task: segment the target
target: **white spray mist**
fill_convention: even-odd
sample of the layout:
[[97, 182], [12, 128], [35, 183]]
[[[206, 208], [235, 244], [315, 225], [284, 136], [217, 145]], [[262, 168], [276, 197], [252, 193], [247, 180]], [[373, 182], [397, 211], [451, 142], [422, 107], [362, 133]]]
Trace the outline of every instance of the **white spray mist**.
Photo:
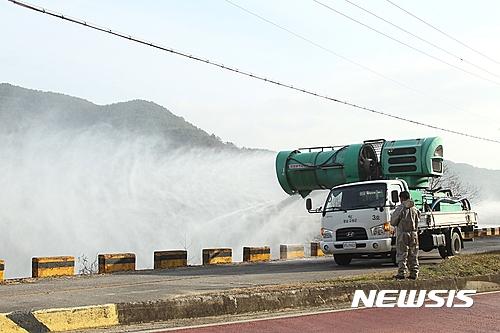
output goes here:
[[204, 149], [171, 149], [164, 138], [121, 131], [103, 125], [81, 130], [59, 129], [40, 126], [28, 126], [22, 130], [0, 133], [0, 259], [5, 260], [5, 278], [31, 276], [31, 257], [69, 255], [77, 258], [86, 254], [92, 261], [98, 253], [113, 253], [132, 252], [137, 255], [137, 269], [153, 268], [153, 251], [187, 249], [190, 264], [200, 264], [202, 248], [228, 247], [233, 249], [233, 261], [241, 261], [243, 246], [271, 246], [272, 258], [279, 258], [279, 244], [305, 243], [318, 233], [318, 215], [310, 215], [305, 211], [303, 198], [289, 197], [281, 189], [276, 179], [274, 168], [275, 153], [262, 151], [248, 151]]

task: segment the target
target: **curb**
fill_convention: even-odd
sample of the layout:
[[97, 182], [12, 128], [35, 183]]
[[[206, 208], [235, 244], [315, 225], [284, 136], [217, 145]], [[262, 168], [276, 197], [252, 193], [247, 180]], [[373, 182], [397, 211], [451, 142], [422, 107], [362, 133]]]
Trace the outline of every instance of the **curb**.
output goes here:
[[103, 327], [107, 327], [119, 325], [117, 308], [115, 304], [102, 305], [79, 307], [64, 309], [54, 309], [31, 311], [17, 311], [5, 314], [0, 314], [0, 332], [27, 333], [58, 332]]
[[465, 290], [476, 290], [480, 292], [500, 290], [500, 274], [478, 276], [445, 278], [429, 280], [409, 280], [356, 284], [341, 286], [326, 286], [316, 285], [308, 287], [301, 287], [294, 285], [287, 285], [246, 289], [235, 289], [227, 292], [213, 293], [185, 296], [162, 300], [99, 305], [66, 309], [53, 309], [0, 314], [0, 332], [30, 333], [64, 331], [135, 324], [149, 322], [158, 322], [179, 319], [226, 315], [232, 315], [304, 307], [334, 306], [350, 307], [355, 290], [363, 290], [366, 294], [371, 290]]
[[354, 284], [343, 286], [320, 286], [308, 287], [280, 286], [268, 288], [259, 288], [236, 290], [215, 294], [196, 295], [165, 300], [131, 303], [121, 303], [117, 305], [119, 320], [120, 324], [135, 324], [143, 322], [165, 321], [175, 319], [213, 316], [242, 314], [251, 312], [268, 311], [300, 307], [313, 307], [333, 305], [351, 303], [355, 290], [361, 290], [365, 291], [389, 289], [394, 290], [453, 290], [474, 289], [479, 292], [500, 290], [500, 274], [479, 276], [446, 278], [432, 280], [415, 280], [393, 281], [374, 283]]

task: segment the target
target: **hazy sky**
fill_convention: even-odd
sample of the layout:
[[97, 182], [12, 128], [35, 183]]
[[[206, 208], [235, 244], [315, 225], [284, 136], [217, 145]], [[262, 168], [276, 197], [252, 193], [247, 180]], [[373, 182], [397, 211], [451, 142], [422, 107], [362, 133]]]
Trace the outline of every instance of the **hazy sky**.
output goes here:
[[[500, 37], [500, 1], [485, 1], [378, 0], [264, 1], [239, 0], [181, 1], [30, 0], [31, 4], [187, 53], [381, 112], [458, 132], [500, 141]], [[213, 66], [126, 40], [18, 6], [6, 0], [1, 0], [0, 7], [0, 81], [32, 89], [57, 92], [83, 98], [97, 104], [107, 104], [136, 99], [152, 100], [197, 126], [239, 146], [284, 150], [310, 146], [351, 144], [370, 139], [397, 139], [443, 136], [445, 159], [500, 170], [500, 144], [449, 133], [355, 108], [254, 79]], [[384, 22], [367, 11], [389, 22]]]

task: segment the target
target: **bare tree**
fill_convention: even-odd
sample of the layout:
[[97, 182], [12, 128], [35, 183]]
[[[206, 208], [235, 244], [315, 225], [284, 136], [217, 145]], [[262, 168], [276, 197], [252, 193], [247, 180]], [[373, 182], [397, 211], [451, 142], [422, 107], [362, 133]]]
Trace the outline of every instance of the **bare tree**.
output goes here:
[[94, 262], [90, 262], [89, 258], [84, 254], [82, 254], [78, 259], [78, 260], [80, 267], [78, 271], [78, 274], [84, 274], [82, 275], [91, 274], [97, 274], [99, 270], [98, 269], [98, 256], [96, 255]]
[[443, 168], [443, 174], [441, 177], [433, 178], [429, 178], [429, 190], [434, 191], [441, 189], [445, 190], [449, 189], [455, 197], [462, 198], [466, 198], [473, 204], [477, 203], [480, 199], [481, 187], [467, 183], [462, 181], [459, 172], [452, 170], [444, 161]]
[[[193, 241], [191, 240], [188, 245], [187, 235], [187, 231], [185, 231], [182, 238], [181, 238], [180, 242], [184, 250], [188, 252], [189, 254], [189, 247], [190, 249], [193, 244]], [[196, 256], [192, 256], [188, 258], [188, 262], [191, 262], [196, 259], [201, 262], [201, 258], [199, 254]]]

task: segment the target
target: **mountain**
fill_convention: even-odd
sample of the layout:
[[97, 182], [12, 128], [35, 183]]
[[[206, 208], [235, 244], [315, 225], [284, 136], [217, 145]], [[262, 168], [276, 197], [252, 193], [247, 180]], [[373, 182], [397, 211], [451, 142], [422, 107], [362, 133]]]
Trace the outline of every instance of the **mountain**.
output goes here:
[[445, 162], [451, 172], [455, 172], [458, 176], [461, 183], [468, 186], [476, 187], [479, 191], [479, 201], [484, 201], [488, 202], [495, 201], [500, 201], [500, 170], [493, 170], [475, 167], [471, 165], [463, 163], [456, 163], [446, 160]]
[[38, 91], [24, 88], [5, 83], [0, 83], [0, 125], [3, 130], [10, 131], [23, 127], [27, 123], [35, 122], [39, 125], [62, 128], [80, 129], [98, 125], [103, 126], [110, 126], [116, 129], [151, 135], [157, 134], [169, 139], [174, 147], [178, 146], [228, 148], [235, 149], [234, 144], [228, 142], [224, 143], [214, 134], [210, 135], [203, 130], [186, 121], [181, 117], [175, 115], [165, 108], [155, 103], [142, 100], [135, 100], [105, 105], [96, 105], [86, 100], [58, 93]]
[[[36, 125], [32, 127], [47, 126], [53, 128], [76, 129], [83, 129], [95, 126], [108, 127], [119, 130], [124, 130], [138, 134], [153, 135], [159, 135], [169, 140], [173, 147], [209, 147], [225, 149], [238, 149], [231, 143], [224, 143], [216, 135], [208, 133], [172, 113], [167, 109], [155, 103], [142, 100], [135, 100], [100, 106], [83, 99], [58, 93], [40, 91], [23, 88], [3, 82], [0, 86], [0, 130], [5, 132], [14, 131], [20, 128], [25, 128], [27, 124]], [[490, 201], [500, 201], [500, 170], [492, 170], [479, 168], [466, 164], [445, 161], [451, 171], [457, 174], [461, 183], [470, 185], [479, 189], [481, 200]]]

